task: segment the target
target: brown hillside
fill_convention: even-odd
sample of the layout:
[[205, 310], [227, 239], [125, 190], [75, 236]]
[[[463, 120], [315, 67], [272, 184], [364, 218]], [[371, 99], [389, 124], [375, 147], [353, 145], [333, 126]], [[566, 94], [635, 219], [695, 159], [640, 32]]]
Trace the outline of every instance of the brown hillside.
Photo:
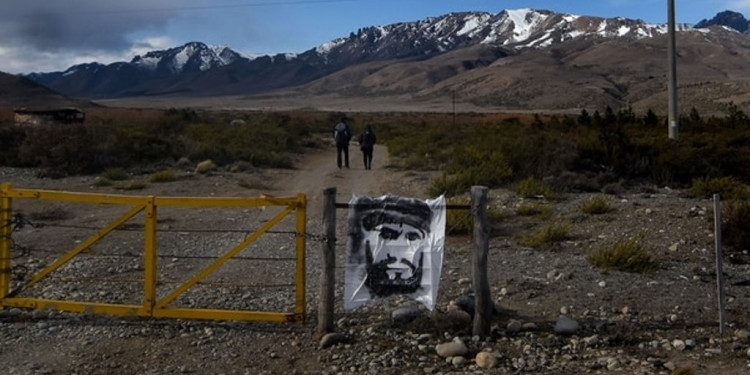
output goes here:
[[64, 107], [74, 106], [81, 107], [91, 106], [91, 103], [85, 101], [68, 98], [36, 83], [23, 77], [0, 72], [0, 108], [10, 109], [22, 107], [33, 108]]

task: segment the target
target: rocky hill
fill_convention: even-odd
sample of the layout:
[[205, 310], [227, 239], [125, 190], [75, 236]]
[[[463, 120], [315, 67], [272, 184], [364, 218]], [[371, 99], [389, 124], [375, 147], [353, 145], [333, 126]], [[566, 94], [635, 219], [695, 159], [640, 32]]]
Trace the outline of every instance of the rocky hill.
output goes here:
[[22, 107], [33, 108], [62, 107], [76, 106], [83, 107], [92, 105], [89, 101], [77, 100], [67, 97], [37, 83], [27, 78], [0, 72], [0, 108], [18, 108]]
[[[574, 111], [579, 108], [630, 107], [666, 112], [666, 27], [624, 18], [605, 18], [556, 13], [544, 10], [518, 9], [495, 14], [480, 12], [454, 13], [413, 22], [366, 27], [300, 54], [246, 58], [227, 47], [213, 48], [197, 42], [163, 51], [154, 51], [126, 62], [103, 65], [95, 63], [74, 66], [64, 72], [31, 74], [29, 78], [70, 96], [103, 99], [135, 97], [205, 98], [220, 96], [272, 95], [278, 91], [304, 98], [333, 94], [345, 97], [408, 99], [417, 103], [451, 96], [476, 106], [495, 110]], [[750, 85], [744, 73], [750, 56], [748, 35], [741, 33], [748, 23], [740, 13], [724, 12], [694, 28], [686, 24], [678, 27], [678, 76], [681, 105], [685, 110], [695, 107], [703, 113], [720, 113], [732, 102], [744, 108], [750, 104]]]

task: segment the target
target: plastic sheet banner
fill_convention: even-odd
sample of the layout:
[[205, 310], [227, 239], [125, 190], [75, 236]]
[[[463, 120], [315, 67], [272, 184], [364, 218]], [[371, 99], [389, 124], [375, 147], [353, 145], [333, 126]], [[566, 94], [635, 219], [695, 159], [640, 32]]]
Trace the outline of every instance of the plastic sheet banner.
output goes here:
[[431, 310], [435, 307], [442, 265], [445, 233], [445, 200], [443, 196], [433, 200], [424, 200], [387, 195], [377, 198], [354, 196], [349, 203], [347, 250], [347, 262], [345, 270], [345, 294], [344, 309], [352, 309], [377, 299], [398, 295], [410, 297], [422, 303]]

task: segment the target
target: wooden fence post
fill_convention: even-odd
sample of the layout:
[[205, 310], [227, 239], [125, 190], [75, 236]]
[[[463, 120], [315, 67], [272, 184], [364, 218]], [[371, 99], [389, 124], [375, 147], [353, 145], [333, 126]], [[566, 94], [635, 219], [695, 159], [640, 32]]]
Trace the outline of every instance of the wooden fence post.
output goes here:
[[490, 293], [487, 271], [487, 265], [489, 245], [489, 227], [486, 210], [488, 188], [483, 186], [471, 186], [471, 208], [473, 216], [473, 224], [474, 250], [472, 262], [472, 283], [475, 295], [475, 310], [472, 333], [481, 337], [486, 337], [490, 335], [491, 321], [491, 317], [493, 309], [492, 300]]
[[321, 247], [323, 264], [320, 283], [318, 307], [318, 321], [317, 332], [319, 336], [330, 333], [334, 331], [335, 272], [336, 225], [336, 187], [330, 187], [324, 190], [324, 206], [323, 219], [325, 227], [325, 234], [326, 238]]

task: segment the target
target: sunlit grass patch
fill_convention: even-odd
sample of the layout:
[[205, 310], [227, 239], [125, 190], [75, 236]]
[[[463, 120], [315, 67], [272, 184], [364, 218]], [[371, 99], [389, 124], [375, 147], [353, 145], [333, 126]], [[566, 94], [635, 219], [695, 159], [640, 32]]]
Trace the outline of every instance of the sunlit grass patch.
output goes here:
[[656, 265], [642, 245], [635, 240], [631, 239], [617, 241], [613, 245], [605, 246], [590, 252], [587, 257], [588, 262], [602, 270], [607, 271], [612, 270], [636, 273], [643, 273], [651, 271], [655, 269]]

